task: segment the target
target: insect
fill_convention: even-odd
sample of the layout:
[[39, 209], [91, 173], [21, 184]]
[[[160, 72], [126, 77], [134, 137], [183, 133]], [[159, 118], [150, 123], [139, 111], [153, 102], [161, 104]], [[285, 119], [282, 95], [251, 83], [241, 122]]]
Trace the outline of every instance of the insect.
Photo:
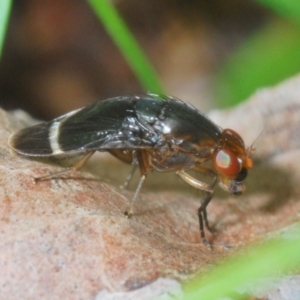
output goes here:
[[[247, 176], [248, 171], [252, 166], [251, 153], [255, 150], [251, 147], [246, 148], [243, 140], [238, 133], [230, 129], [223, 130], [194, 107], [176, 98], [148, 93], [143, 96], [126, 96], [113, 98], [98, 102], [68, 113], [51, 121], [26, 128], [10, 136], [8, 143], [13, 150], [22, 155], [32, 157], [41, 157], [82, 155], [81, 160], [72, 168], [76, 170], [80, 169], [95, 151], [106, 151], [124, 162], [139, 166], [141, 177], [125, 215], [130, 216], [135, 201], [148, 172], [153, 170], [161, 172], [174, 171], [188, 184], [204, 192], [198, 212], [201, 240], [207, 247], [211, 247], [205, 237], [204, 226], [210, 231], [206, 209], [213, 196], [214, 187], [219, 183], [220, 187], [231, 194], [236, 195], [242, 194], [244, 190], [243, 182]], [[210, 184], [198, 180], [186, 172], [191, 169], [209, 176], [213, 179]], [[59, 173], [37, 178], [36, 181], [51, 177]]]

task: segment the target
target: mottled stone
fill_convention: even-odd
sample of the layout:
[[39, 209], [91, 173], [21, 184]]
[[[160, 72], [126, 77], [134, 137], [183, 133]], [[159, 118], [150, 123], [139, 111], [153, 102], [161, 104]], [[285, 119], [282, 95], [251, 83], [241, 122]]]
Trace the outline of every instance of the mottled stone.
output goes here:
[[[32, 178], [60, 170], [59, 166], [10, 154], [7, 142], [9, 134], [24, 126], [24, 122], [0, 110], [0, 271], [1, 295], [3, 299], [92, 299], [104, 293], [126, 293], [147, 286], [159, 278], [165, 278], [181, 281], [189, 277], [197, 270], [202, 269], [231, 253], [235, 249], [263, 239], [267, 234], [299, 221], [300, 202], [299, 197], [300, 163], [299, 165], [300, 143], [300, 77], [298, 76], [276, 87], [259, 91], [246, 102], [231, 110], [211, 112], [210, 116], [223, 128], [229, 127], [238, 131], [249, 146], [255, 141], [255, 164], [246, 181], [247, 190], [242, 196], [234, 197], [219, 191], [208, 208], [209, 220], [218, 233], [206, 235], [214, 247], [211, 251], [200, 243], [197, 214], [201, 193], [188, 186], [173, 174], [151, 174], [136, 203], [134, 216], [127, 220], [123, 214], [133, 193], [136, 181], [132, 183], [129, 191], [119, 189], [119, 185], [125, 178], [129, 168], [106, 155], [96, 155], [83, 171], [63, 174], [62, 178], [33, 183]], [[138, 295], [130, 299], [142, 299]]]

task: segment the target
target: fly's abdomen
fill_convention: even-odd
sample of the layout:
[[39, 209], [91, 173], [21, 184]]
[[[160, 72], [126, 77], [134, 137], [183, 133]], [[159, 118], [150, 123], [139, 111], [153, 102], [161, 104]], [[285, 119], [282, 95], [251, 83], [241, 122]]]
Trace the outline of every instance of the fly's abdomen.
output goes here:
[[49, 129], [52, 125], [49, 123], [43, 123], [45, 124], [40, 124], [32, 127], [26, 128], [22, 130], [15, 134], [11, 135], [8, 141], [9, 146], [15, 151], [20, 154], [28, 156], [49, 156], [53, 155], [53, 147], [49, 138]]

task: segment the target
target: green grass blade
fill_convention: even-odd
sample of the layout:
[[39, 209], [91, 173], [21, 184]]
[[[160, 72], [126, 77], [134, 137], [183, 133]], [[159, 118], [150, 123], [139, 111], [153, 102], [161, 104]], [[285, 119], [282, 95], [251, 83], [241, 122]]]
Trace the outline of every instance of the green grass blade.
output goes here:
[[279, 15], [285, 18], [287, 18], [296, 23], [300, 26], [300, 1], [298, 0], [255, 0], [259, 3], [269, 8]]
[[220, 72], [216, 77], [215, 97], [219, 106], [224, 107], [237, 104], [248, 97], [259, 88], [276, 84], [285, 79], [296, 74], [300, 71], [300, 57], [299, 53], [300, 45], [300, 31], [298, 27], [290, 24], [280, 22], [271, 24], [266, 28], [247, 40], [240, 48], [227, 62]]
[[151, 64], [143, 52], [132, 34], [112, 4], [107, 0], [89, 0], [89, 2], [94, 11], [103, 24], [113, 40], [120, 50], [145, 90], [157, 93], [164, 93], [155, 71]]
[[11, 7], [12, 5], [12, 1], [10, 0], [1, 0], [0, 3], [0, 58], [2, 53], [5, 39], [6, 31], [9, 18], [10, 14]]
[[298, 227], [297, 229], [289, 232], [286, 236], [290, 235], [294, 238], [284, 239], [273, 239], [273, 240], [249, 250], [245, 254], [241, 255], [236, 254], [221, 265], [214, 268], [209, 272], [207, 272], [191, 282], [186, 287], [185, 300], [199, 300], [197, 299], [213, 300], [236, 293], [236, 291], [252, 282], [256, 287], [258, 279], [265, 279], [269, 277], [299, 269], [300, 265], [300, 257], [299, 253], [300, 245], [300, 231]]

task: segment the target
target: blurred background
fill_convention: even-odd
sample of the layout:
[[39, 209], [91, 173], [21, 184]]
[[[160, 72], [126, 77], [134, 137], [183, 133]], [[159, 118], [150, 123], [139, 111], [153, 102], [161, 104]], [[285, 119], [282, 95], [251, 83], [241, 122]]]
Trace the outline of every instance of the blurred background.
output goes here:
[[[260, 87], [274, 84], [300, 71], [300, 11], [294, 7], [285, 7], [284, 1], [274, 0], [270, 6], [269, 1], [211, 0], [177, 0], [125, 1], [119, 0], [112, 2], [149, 59], [166, 94], [175, 96], [192, 103], [204, 111], [217, 107], [224, 107], [236, 104], [245, 99]], [[99, 20], [87, 1], [79, 0], [23, 0], [13, 2], [0, 65], [0, 106], [8, 110], [20, 108], [41, 119], [50, 119], [74, 109], [95, 101], [119, 95], [142, 93], [146, 91]], [[290, 5], [294, 1], [287, 1]]]

